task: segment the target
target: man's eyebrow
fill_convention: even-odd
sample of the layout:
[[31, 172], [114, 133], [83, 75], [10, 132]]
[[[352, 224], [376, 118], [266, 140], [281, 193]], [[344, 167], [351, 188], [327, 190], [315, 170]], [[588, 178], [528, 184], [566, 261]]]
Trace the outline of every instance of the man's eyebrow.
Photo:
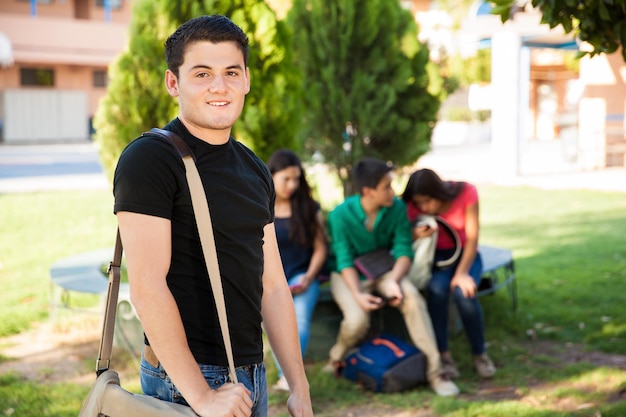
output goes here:
[[[211, 66], [203, 64], [199, 64], [194, 66], [189, 69], [192, 71], [198, 69], [205, 69], [210, 70], [215, 69], [211, 67]], [[245, 69], [239, 64], [235, 64], [228, 66], [224, 69], [230, 70], [235, 69], [243, 71]]]

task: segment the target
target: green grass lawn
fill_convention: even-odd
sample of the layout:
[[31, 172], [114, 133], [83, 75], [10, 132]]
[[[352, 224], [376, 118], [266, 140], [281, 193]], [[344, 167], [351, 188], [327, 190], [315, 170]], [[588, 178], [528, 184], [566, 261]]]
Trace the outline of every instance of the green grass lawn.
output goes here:
[[[453, 399], [436, 397], [426, 388], [399, 394], [379, 395], [365, 393], [348, 381], [334, 379], [318, 371], [324, 363], [312, 363], [308, 369], [317, 416], [338, 416], [341, 409], [356, 404], [411, 410], [428, 407], [435, 416], [626, 416], [626, 400], [617, 394], [626, 388], [626, 373], [614, 368], [597, 368], [584, 362], [561, 367], [550, 354], [532, 355], [528, 334], [535, 334], [538, 342], [550, 341], [565, 349], [570, 343], [609, 353], [626, 354], [626, 302], [626, 194], [588, 191], [550, 191], [521, 187], [480, 186], [481, 206], [481, 244], [512, 248], [516, 267], [519, 308], [513, 313], [506, 291], [482, 298], [490, 353], [500, 370], [490, 386], [501, 391], [513, 390], [517, 399], [506, 398], [496, 401], [493, 396], [483, 395], [482, 386], [471, 370], [467, 343], [462, 335], [452, 338], [452, 350], [463, 374], [459, 384], [465, 396]], [[2, 289], [0, 308], [0, 337], [20, 333], [48, 319], [50, 296], [49, 268], [58, 259], [81, 252], [113, 246], [115, 227], [110, 190], [0, 194], [2, 239], [0, 243], [0, 285]], [[65, 417], [76, 416], [88, 388], [71, 384], [39, 384], [26, 380], [19, 374], [0, 375], [0, 415]], [[72, 297], [73, 302], [88, 306], [97, 303], [95, 296]], [[271, 394], [270, 404], [284, 403], [285, 395]], [[564, 407], [569, 402], [589, 405], [577, 410]], [[268, 360], [270, 378], [274, 376], [272, 361]], [[2, 356], [0, 349], [0, 361], [11, 360]]]
[[563, 342], [585, 342], [590, 349], [625, 354], [626, 323], [623, 296], [626, 292], [626, 194], [588, 191], [549, 191], [527, 188], [482, 187], [480, 191], [483, 199], [481, 208], [482, 242], [512, 248], [515, 257], [520, 306], [517, 320], [522, 329], [534, 329], [541, 337]]
[[[0, 195], [2, 241], [0, 241], [0, 283], [2, 287], [2, 302], [0, 306], [0, 336], [5, 336], [25, 330], [34, 322], [44, 320], [49, 313], [50, 290], [49, 268], [56, 260], [85, 251], [109, 247], [114, 245], [116, 221], [112, 213], [113, 197], [109, 191], [98, 190], [96, 191], [66, 191]], [[94, 302], [97, 298], [86, 295], [83, 299]], [[82, 297], [74, 297], [79, 304]]]

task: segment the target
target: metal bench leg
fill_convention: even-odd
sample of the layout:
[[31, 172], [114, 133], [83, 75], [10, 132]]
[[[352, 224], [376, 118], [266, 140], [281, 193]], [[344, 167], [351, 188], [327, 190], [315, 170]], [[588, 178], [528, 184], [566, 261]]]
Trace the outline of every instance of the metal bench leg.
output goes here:
[[509, 287], [509, 294], [511, 299], [512, 307], [514, 312], [517, 311], [517, 307], [518, 303], [517, 298], [517, 283], [516, 279], [513, 279], [510, 284]]
[[54, 328], [55, 324], [56, 325], [58, 317], [58, 310], [63, 304], [63, 299], [65, 298], [63, 294], [65, 290], [63, 288], [59, 287], [53, 283], [51, 283], [51, 295], [50, 304], [49, 319]]

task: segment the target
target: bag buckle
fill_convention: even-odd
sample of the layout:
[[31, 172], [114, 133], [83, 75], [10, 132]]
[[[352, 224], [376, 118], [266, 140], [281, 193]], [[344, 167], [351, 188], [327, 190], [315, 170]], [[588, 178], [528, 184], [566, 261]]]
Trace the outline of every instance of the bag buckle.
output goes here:
[[[96, 375], [99, 376], [108, 370], [110, 365], [110, 358], [109, 360], [105, 360], [97, 359], [96, 362]], [[104, 366], [101, 365], [101, 363], [104, 363]]]

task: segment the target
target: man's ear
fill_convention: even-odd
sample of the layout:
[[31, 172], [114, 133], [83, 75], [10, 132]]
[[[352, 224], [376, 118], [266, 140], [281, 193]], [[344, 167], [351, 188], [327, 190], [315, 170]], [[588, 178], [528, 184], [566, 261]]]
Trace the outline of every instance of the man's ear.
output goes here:
[[165, 74], [165, 85], [168, 92], [172, 97], [178, 97], [179, 93], [179, 89], [178, 82], [177, 78], [172, 71], [168, 69]]
[[251, 86], [250, 74], [249, 69], [250, 68], [246, 67], [245, 74], [246, 74], [247, 86], [246, 91], [246, 95], [250, 92]]

